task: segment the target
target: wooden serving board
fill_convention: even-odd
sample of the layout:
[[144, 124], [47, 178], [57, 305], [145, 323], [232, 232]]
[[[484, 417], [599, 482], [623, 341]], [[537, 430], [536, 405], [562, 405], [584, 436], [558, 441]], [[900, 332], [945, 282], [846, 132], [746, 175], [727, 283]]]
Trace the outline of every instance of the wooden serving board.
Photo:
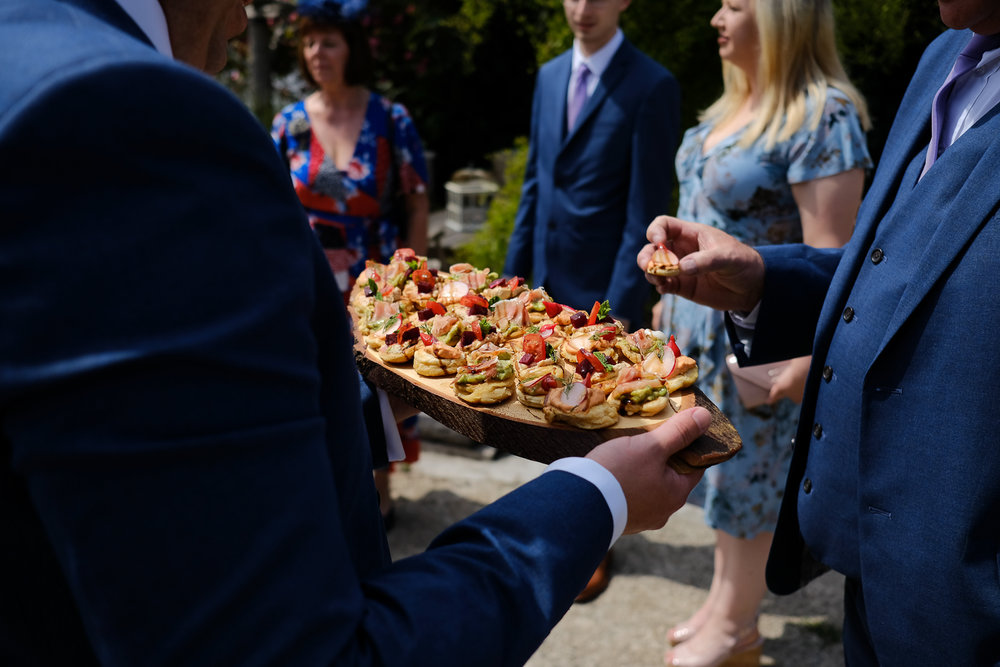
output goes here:
[[[654, 428], [676, 413], [669, 408], [654, 417], [623, 416], [617, 424], [609, 428], [597, 430], [585, 430], [566, 425], [547, 423], [540, 409], [529, 408], [513, 398], [492, 406], [477, 406], [466, 403], [455, 395], [451, 385], [453, 377], [429, 378], [417, 374], [410, 365], [397, 365], [384, 363], [375, 353], [360, 343], [354, 348], [358, 367], [366, 379], [455, 431], [475, 441], [521, 457], [545, 463], [567, 456], [583, 456], [600, 443], [616, 437], [637, 434]], [[687, 473], [725, 461], [735, 455], [742, 446], [741, 439], [733, 426], [717, 407], [696, 387], [674, 393], [671, 397], [681, 410], [700, 404], [712, 413], [712, 422], [707, 433], [670, 459], [670, 463], [678, 472]]]

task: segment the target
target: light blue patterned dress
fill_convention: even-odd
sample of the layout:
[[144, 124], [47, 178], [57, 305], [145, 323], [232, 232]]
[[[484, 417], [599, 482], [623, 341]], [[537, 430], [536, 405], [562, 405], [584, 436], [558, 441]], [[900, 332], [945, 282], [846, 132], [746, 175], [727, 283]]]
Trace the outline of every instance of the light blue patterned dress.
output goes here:
[[[675, 161], [681, 195], [677, 217], [712, 225], [753, 246], [803, 242], [801, 223], [790, 185], [836, 174], [859, 167], [871, 168], [871, 162], [857, 112], [847, 97], [837, 89], [828, 89], [822, 121], [814, 131], [804, 126], [790, 138], [765, 151], [763, 137], [747, 149], [737, 146], [742, 131], [724, 139], [703, 154], [702, 146], [712, 127], [703, 123], [686, 132]], [[692, 502], [704, 503], [707, 525], [743, 539], [774, 529], [791, 457], [791, 443], [798, 415], [798, 405], [785, 398], [773, 407], [765, 405], [747, 411], [740, 403], [724, 359], [731, 351], [721, 312], [669, 295], [662, 298], [663, 311], [660, 327], [665, 332], [674, 334], [683, 353], [696, 359], [699, 365], [699, 386], [730, 419], [743, 439], [744, 447], [731, 461], [710, 468], [691, 497]]]

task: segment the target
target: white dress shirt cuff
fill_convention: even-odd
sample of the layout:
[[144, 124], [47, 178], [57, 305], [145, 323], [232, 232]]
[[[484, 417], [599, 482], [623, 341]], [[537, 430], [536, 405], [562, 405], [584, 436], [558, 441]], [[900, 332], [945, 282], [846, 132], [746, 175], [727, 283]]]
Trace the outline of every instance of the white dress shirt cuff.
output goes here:
[[390, 407], [387, 394], [381, 389], [377, 389], [377, 393], [385, 436], [385, 441], [388, 461], [400, 461], [405, 458], [405, 454], [397, 425]]
[[751, 352], [751, 348], [760, 306], [759, 302], [751, 311], [747, 312], [727, 311], [735, 327], [738, 338], [743, 345], [745, 354], [749, 356]]
[[603, 466], [594, 460], [581, 457], [567, 457], [555, 461], [548, 466], [544, 472], [555, 471], [564, 471], [578, 476], [590, 482], [600, 491], [606, 502], [612, 515], [613, 529], [611, 540], [608, 546], [609, 550], [624, 532], [627, 520], [627, 502], [623, 491], [617, 479]]

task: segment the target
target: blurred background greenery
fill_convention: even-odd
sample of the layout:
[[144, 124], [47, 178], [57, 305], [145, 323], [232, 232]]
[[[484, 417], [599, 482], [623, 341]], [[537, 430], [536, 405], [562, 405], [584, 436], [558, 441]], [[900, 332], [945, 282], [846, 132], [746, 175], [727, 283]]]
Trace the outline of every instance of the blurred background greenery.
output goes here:
[[[456, 169], [472, 166], [494, 170], [503, 184], [480, 236], [462, 250], [483, 257], [465, 259], [481, 266], [497, 266], [496, 256], [502, 258], [516, 210], [529, 126], [534, 79], [539, 66], [572, 45], [560, 0], [371, 0], [368, 28], [377, 63], [376, 89], [408, 107], [426, 147], [434, 155], [432, 204], [440, 208], [444, 199], [443, 184]], [[834, 0], [841, 55], [849, 74], [868, 101], [874, 125], [868, 139], [873, 158], [877, 160], [905, 87], [925, 46], [944, 29], [938, 17], [937, 0]], [[627, 39], [673, 72], [682, 89], [682, 128], [693, 125], [699, 112], [722, 91], [715, 31], [708, 22], [719, 6], [715, 0], [634, 0], [622, 18]], [[231, 45], [230, 68], [220, 75], [222, 81], [239, 95], [268, 128], [276, 110], [307, 92], [297, 74], [291, 22], [295, 19], [295, 0], [253, 0], [249, 30]]]

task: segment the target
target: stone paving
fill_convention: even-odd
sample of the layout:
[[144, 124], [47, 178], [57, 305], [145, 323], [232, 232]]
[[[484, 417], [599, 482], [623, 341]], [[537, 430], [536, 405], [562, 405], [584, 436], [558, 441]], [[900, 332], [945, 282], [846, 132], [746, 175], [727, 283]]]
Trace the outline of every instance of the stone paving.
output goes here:
[[[713, 534], [703, 523], [701, 509], [689, 504], [673, 516], [663, 529], [622, 538], [615, 547], [614, 575], [607, 591], [591, 603], [574, 605], [527, 664], [531, 667], [614, 667], [662, 665], [667, 628], [689, 616], [704, 600], [712, 575]], [[420, 415], [424, 446], [420, 461], [392, 475], [392, 492], [397, 501], [397, 522], [389, 537], [394, 557], [399, 558], [421, 551], [439, 531], [533, 477], [545, 466], [509, 455], [496, 459], [492, 449], [469, 442]], [[834, 667], [844, 664], [840, 642], [842, 577], [830, 572], [792, 596], [766, 596], [759, 627], [765, 638], [763, 664], [793, 667]]]

